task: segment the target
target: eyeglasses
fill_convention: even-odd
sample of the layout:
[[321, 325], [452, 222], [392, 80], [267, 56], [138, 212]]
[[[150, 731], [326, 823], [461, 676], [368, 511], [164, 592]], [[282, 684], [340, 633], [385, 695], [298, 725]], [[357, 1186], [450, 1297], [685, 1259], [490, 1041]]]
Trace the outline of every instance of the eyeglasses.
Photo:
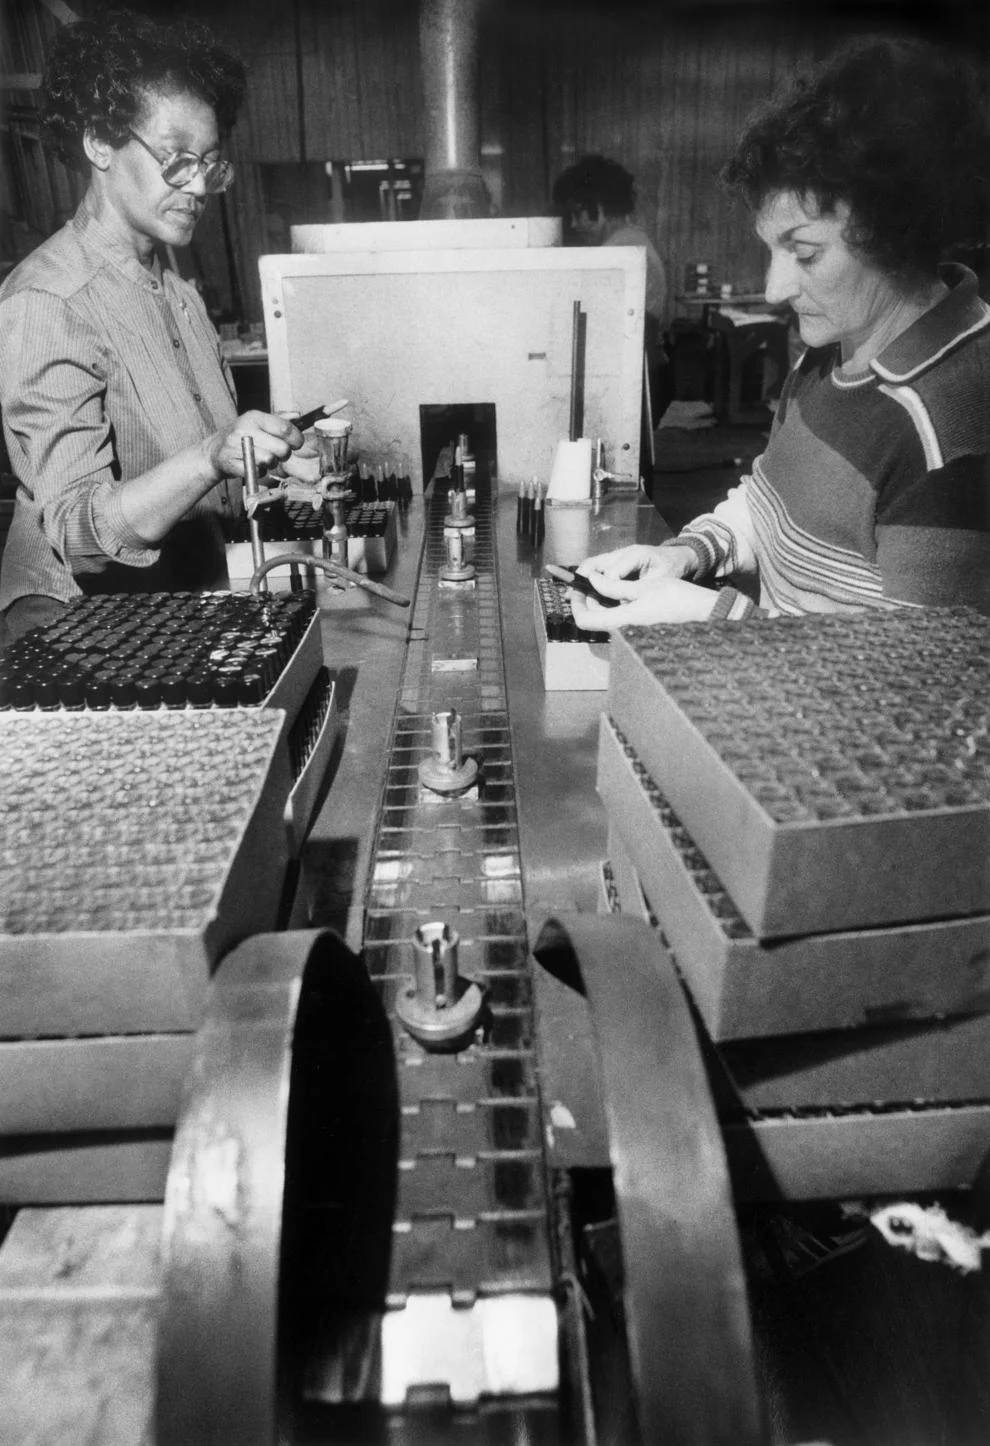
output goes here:
[[158, 164], [162, 178], [166, 184], [175, 189], [182, 189], [201, 174], [207, 195], [225, 192], [232, 185], [234, 178], [234, 167], [228, 160], [220, 158], [208, 160], [194, 153], [183, 151], [173, 152], [163, 159], [135, 132], [129, 129], [130, 136], [139, 143]]

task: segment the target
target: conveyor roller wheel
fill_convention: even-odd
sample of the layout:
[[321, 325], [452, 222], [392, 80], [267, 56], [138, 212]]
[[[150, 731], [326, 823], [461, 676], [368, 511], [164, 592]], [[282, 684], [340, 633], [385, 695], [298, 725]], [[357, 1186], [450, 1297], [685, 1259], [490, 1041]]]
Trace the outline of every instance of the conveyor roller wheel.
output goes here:
[[325, 1317], [345, 1301], [353, 1320], [373, 1321], [384, 1300], [394, 1195], [397, 1113], [391, 1036], [380, 1002], [360, 960], [331, 932], [310, 931], [256, 936], [232, 951], [217, 971], [186, 1086], [166, 1189], [157, 1381], [156, 1439], [159, 1446], [266, 1446], [292, 1437], [292, 1423], [314, 1343], [340, 1324]]
[[623, 1300], [630, 1362], [641, 1441], [672, 1446], [752, 1446], [763, 1439], [751, 1344], [745, 1280], [722, 1141], [693, 1020], [670, 958], [659, 946], [655, 931], [639, 921], [575, 913], [546, 922], [533, 952], [547, 970], [586, 993], [598, 1052], [624, 1268]]

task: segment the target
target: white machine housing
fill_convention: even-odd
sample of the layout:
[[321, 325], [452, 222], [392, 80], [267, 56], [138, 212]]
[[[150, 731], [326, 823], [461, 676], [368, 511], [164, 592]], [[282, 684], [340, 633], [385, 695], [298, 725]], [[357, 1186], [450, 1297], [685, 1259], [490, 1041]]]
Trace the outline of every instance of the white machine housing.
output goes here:
[[[634, 247], [571, 248], [518, 245], [494, 248], [354, 249], [259, 258], [273, 409], [304, 411], [332, 397], [349, 397], [356, 443], [364, 457], [402, 451], [409, 457], [414, 488], [421, 488], [420, 406], [425, 405], [495, 404], [499, 486], [515, 488], [521, 480], [548, 478], [556, 447], [569, 428], [574, 301], [586, 315], [584, 362], [584, 435], [603, 439], [613, 469], [638, 475], [643, 366], [645, 250]], [[479, 223], [446, 222], [318, 228], [355, 234], [414, 225], [472, 226]]]
[[440, 219], [407, 221], [292, 225], [290, 229], [291, 248], [294, 253], [325, 253], [333, 251], [372, 250], [489, 249], [507, 247], [560, 246], [562, 241], [562, 224], [559, 218], [538, 216], [518, 218], [479, 218], [464, 220]]

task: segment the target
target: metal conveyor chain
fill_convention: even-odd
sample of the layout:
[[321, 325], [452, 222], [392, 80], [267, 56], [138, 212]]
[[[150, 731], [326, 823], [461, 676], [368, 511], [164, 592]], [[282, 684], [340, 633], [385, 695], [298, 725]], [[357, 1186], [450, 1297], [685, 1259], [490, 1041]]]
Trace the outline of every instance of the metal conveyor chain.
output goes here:
[[[533, 995], [523, 902], [519, 839], [502, 651], [492, 497], [480, 479], [474, 511], [473, 580], [444, 581], [446, 494], [430, 498], [423, 559], [411, 623], [411, 637], [392, 729], [388, 762], [365, 903], [364, 958], [394, 1030], [400, 1109], [400, 1152], [388, 1309], [383, 1329], [383, 1401], [394, 1408], [419, 1403], [505, 1414], [522, 1424], [550, 1426], [557, 1409], [557, 1314], [553, 1294], [546, 1168], [534, 1050]], [[413, 975], [416, 929], [442, 922], [457, 935], [457, 973], [484, 987], [486, 1020], [468, 1046], [455, 1054], [428, 1052], [405, 1031], [396, 1016], [396, 997]], [[454, 709], [461, 719], [463, 754], [478, 764], [478, 783], [458, 796], [438, 796], [420, 782], [418, 765], [431, 755], [432, 715]]]

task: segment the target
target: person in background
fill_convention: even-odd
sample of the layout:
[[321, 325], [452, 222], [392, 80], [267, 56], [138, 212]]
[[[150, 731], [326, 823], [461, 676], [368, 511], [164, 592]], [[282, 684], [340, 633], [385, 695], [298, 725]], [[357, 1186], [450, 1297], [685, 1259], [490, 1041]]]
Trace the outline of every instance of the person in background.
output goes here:
[[257, 410], [238, 416], [230, 373], [221, 357], [218, 338], [196, 289], [162, 263], [170, 248], [188, 245], [209, 197], [229, 188], [234, 171], [221, 152], [244, 92], [244, 68], [200, 26], [165, 27], [123, 10], [68, 26], [57, 36], [46, 76], [45, 118], [48, 143], [66, 163], [87, 172], [88, 188], [74, 217], [15, 268], [0, 289], [0, 404], [11, 465], [19, 484], [0, 576], [0, 617], [10, 639], [53, 618], [83, 593], [212, 588], [227, 584], [222, 518], [240, 506], [243, 437], [251, 437], [262, 468], [281, 463], [301, 476], [315, 475], [319, 463], [291, 422]]
[[652, 424], [656, 424], [670, 399], [669, 363], [662, 339], [668, 296], [665, 268], [655, 246], [642, 226], [635, 222], [636, 194], [632, 175], [619, 163], [600, 155], [585, 155], [562, 173], [553, 185], [552, 202], [564, 221], [566, 243], [582, 245], [641, 246], [646, 252], [645, 333], [644, 341], [650, 387]]
[[635, 624], [964, 603], [990, 613], [990, 313], [971, 270], [944, 260], [953, 244], [962, 243], [988, 192], [989, 119], [975, 79], [958, 55], [910, 40], [868, 39], [844, 47], [763, 109], [751, 120], [722, 175], [754, 211], [756, 231], [768, 250], [767, 302], [792, 306], [804, 350], [784, 386], [767, 447], [725, 501], [658, 549], [635, 546], [587, 558], [580, 568], [602, 593], [622, 603], [607, 611], [575, 594], [572, 604], [578, 625], [596, 630]]

